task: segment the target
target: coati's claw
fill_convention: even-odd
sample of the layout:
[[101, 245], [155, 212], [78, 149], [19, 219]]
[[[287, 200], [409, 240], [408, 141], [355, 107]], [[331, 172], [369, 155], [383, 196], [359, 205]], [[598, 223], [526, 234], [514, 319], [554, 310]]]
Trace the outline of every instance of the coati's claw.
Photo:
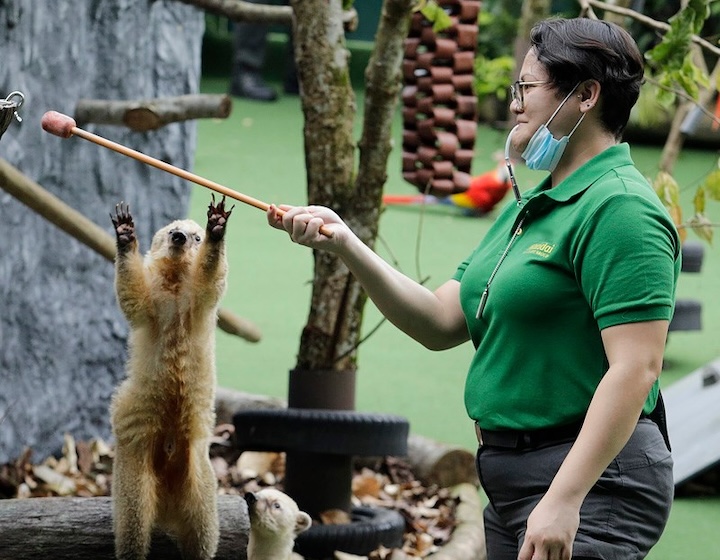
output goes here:
[[212, 194], [212, 200], [209, 205], [207, 214], [208, 218], [207, 229], [207, 233], [210, 240], [215, 241], [219, 241], [223, 239], [225, 232], [227, 222], [234, 208], [234, 204], [229, 210], [225, 210], [225, 195], [216, 205], [214, 194]]
[[122, 249], [127, 247], [135, 241], [135, 229], [133, 219], [129, 210], [129, 205], [122, 202], [115, 206], [115, 216], [110, 214], [111, 219], [115, 229], [118, 248]]

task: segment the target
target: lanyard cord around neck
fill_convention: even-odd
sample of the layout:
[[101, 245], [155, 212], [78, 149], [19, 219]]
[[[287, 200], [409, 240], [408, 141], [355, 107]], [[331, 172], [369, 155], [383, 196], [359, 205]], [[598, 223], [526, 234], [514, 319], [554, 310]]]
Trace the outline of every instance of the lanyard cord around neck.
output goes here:
[[491, 274], [482, 293], [476, 312], [475, 318], [479, 320], [482, 316], [489, 294], [489, 289], [492, 282], [501, 265], [505, 259], [517, 237], [522, 233], [522, 226], [527, 216], [527, 211], [520, 220], [509, 241]]

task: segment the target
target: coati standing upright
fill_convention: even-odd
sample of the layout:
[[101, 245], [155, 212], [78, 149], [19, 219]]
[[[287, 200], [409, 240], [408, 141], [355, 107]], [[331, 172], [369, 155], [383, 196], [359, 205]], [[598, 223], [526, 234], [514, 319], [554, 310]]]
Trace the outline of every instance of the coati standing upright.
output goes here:
[[215, 336], [217, 308], [226, 286], [227, 268], [224, 238], [227, 222], [232, 209], [226, 211], [224, 198], [216, 205], [213, 195], [205, 230], [192, 220], [175, 221], [158, 231], [153, 238], [151, 247], [143, 259], [139, 251], [133, 220], [128, 207], [120, 204], [111, 218], [116, 231], [117, 245], [115, 287], [119, 304], [130, 325], [128, 375], [115, 392], [111, 405], [111, 421], [116, 444], [112, 485], [115, 552], [119, 560], [143, 560], [148, 554], [153, 528], [160, 528], [174, 538], [185, 560], [210, 560], [216, 552], [219, 538], [217, 503], [217, 480], [209, 459], [209, 442], [215, 423]]

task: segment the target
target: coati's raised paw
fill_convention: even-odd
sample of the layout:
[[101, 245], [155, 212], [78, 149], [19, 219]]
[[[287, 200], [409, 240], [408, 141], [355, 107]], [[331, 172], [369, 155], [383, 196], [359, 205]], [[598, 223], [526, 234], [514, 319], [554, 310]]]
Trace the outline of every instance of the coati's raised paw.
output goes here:
[[234, 205], [228, 210], [225, 209], [225, 196], [223, 195], [222, 200], [215, 205], [215, 198], [213, 193], [211, 202], [209, 205], [207, 214], [208, 218], [207, 228], [207, 233], [210, 240], [215, 241], [219, 241], [223, 239], [225, 232], [227, 221], [229, 218], [234, 207]]
[[115, 216], [110, 214], [111, 219], [115, 229], [118, 248], [123, 249], [128, 248], [135, 240], [135, 229], [133, 219], [129, 210], [129, 205], [122, 202], [115, 206]]

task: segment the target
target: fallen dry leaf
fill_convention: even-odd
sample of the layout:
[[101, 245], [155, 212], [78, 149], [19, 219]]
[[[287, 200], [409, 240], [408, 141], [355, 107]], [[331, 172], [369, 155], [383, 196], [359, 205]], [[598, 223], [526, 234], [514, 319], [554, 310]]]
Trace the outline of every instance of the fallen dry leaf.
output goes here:
[[[423, 558], [433, 553], [449, 540], [456, 523], [455, 516], [457, 500], [451, 496], [449, 489], [432, 486], [426, 487], [415, 477], [409, 464], [404, 460], [392, 457], [376, 459], [372, 465], [359, 468], [353, 478], [353, 504], [387, 508], [397, 510], [406, 519], [406, 530], [402, 547], [397, 549], [378, 548], [365, 558], [369, 560], [405, 560]], [[111, 495], [113, 448], [102, 440], [78, 441], [66, 434], [62, 457], [50, 457], [36, 466], [32, 461], [32, 450], [28, 448], [14, 461], [0, 465], [0, 498], [33, 498], [55, 496], [106, 496]], [[212, 439], [210, 457], [218, 479], [218, 493], [223, 494], [243, 495], [271, 485], [281, 488], [285, 471], [285, 453], [238, 452], [232, 444], [233, 426], [226, 424], [217, 426]], [[333, 510], [322, 514], [322, 522], [337, 524], [350, 522], [347, 512]]]

